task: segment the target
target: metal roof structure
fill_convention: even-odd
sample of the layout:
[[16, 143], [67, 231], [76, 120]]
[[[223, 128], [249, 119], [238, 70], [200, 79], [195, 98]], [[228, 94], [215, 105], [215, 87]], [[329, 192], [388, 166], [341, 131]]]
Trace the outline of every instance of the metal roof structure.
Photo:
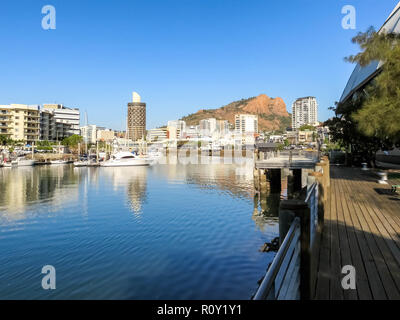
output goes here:
[[[349, 79], [340, 99], [340, 103], [346, 101], [356, 91], [367, 83], [376, 76], [380, 69], [382, 65], [382, 61], [372, 61], [368, 66], [363, 67], [357, 64], [354, 70]], [[394, 9], [378, 32], [395, 33], [400, 33], [400, 1]]]

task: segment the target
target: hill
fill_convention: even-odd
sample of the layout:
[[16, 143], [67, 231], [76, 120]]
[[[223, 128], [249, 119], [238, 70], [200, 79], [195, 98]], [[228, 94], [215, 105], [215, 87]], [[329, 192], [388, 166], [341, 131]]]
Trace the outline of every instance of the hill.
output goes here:
[[217, 109], [200, 110], [197, 112], [184, 117], [180, 119], [185, 121], [187, 125], [198, 125], [200, 120], [211, 118], [215, 118], [219, 120], [228, 120], [230, 124], [234, 125], [235, 114], [253, 114], [258, 115], [259, 127], [259, 131], [283, 130], [291, 126], [291, 118], [286, 109], [286, 105], [281, 97], [271, 98], [264, 94], [259, 95], [259, 96], [232, 102], [232, 103]]

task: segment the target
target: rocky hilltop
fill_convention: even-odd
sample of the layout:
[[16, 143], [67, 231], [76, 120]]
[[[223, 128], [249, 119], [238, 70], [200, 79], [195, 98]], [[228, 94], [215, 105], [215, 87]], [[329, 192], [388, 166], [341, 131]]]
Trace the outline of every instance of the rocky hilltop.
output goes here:
[[228, 120], [230, 124], [234, 125], [235, 114], [253, 114], [258, 115], [259, 127], [259, 131], [283, 130], [291, 125], [291, 119], [289, 114], [286, 109], [286, 105], [281, 97], [271, 98], [264, 94], [259, 95], [259, 96], [232, 102], [232, 103], [217, 109], [200, 110], [197, 112], [182, 118], [189, 126], [194, 125], [198, 125], [200, 120], [211, 118], [215, 118], [219, 120]]

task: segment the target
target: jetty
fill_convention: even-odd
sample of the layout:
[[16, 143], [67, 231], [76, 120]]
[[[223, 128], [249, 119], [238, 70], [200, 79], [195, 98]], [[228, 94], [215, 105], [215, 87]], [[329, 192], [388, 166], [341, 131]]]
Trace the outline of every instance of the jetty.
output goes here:
[[[331, 166], [328, 157], [314, 157], [301, 155], [287, 159], [276, 153], [263, 159], [255, 158], [255, 187], [258, 192], [270, 191], [279, 179], [272, 173], [279, 168], [293, 169], [294, 181], [301, 175], [298, 170], [307, 169], [307, 186], [297, 183], [297, 189], [302, 188], [303, 193], [298, 193], [294, 198], [281, 201], [279, 208], [280, 247], [272, 263], [269, 267], [253, 299], [258, 300], [339, 300], [400, 299], [400, 196], [392, 190], [392, 185], [400, 185], [399, 175], [390, 175], [386, 185], [378, 183], [380, 173], [372, 170]], [[349, 273], [349, 268], [354, 270], [354, 287], [343, 285], [343, 280]], [[263, 182], [263, 175], [268, 177]]]

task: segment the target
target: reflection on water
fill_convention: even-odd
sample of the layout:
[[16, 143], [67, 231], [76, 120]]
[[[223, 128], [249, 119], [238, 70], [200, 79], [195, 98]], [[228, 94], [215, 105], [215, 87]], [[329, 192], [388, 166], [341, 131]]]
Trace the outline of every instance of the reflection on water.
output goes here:
[[[272, 254], [257, 252], [261, 245], [275, 237], [277, 232], [276, 197], [258, 199], [253, 188], [252, 163], [243, 166], [218, 164], [200, 165], [159, 165], [151, 167], [111, 168], [75, 168], [68, 165], [0, 169], [0, 278], [0, 298], [63, 298], [176, 299], [248, 299], [257, 287], [257, 282], [272, 258]], [[57, 290], [50, 292], [40, 289], [40, 269], [47, 264], [55, 265], [57, 272]]]
[[130, 207], [134, 214], [139, 216], [142, 212], [142, 204], [146, 199], [147, 179], [147, 175], [148, 167], [135, 167], [128, 170], [121, 168], [103, 168], [103, 174], [109, 177], [114, 191], [119, 192], [126, 192], [128, 202]]
[[4, 168], [0, 170], [0, 208], [2, 211], [1, 218], [10, 220], [17, 219], [23, 219], [27, 211], [33, 206], [38, 206], [43, 202], [50, 203], [56, 210], [66, 202], [71, 204], [78, 201], [78, 191], [76, 187], [81, 177], [73, 172], [70, 166], [55, 166], [50, 168], [49, 166], [41, 166], [33, 168], [29, 167], [11, 168]]

